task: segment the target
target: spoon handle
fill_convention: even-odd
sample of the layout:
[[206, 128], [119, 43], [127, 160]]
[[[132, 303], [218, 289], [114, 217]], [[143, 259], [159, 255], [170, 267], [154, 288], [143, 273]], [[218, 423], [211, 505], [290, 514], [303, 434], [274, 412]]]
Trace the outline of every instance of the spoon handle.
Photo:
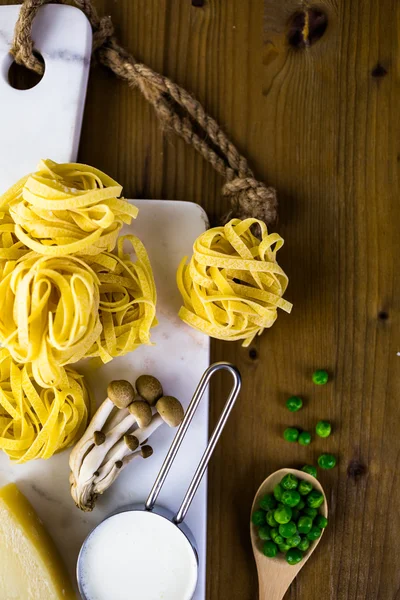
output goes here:
[[259, 589], [259, 600], [282, 600], [299, 569], [294, 568], [294, 571], [288, 573], [287, 568], [280, 569], [277, 564], [277, 568], [265, 570], [265, 562], [264, 565], [260, 564], [258, 569]]

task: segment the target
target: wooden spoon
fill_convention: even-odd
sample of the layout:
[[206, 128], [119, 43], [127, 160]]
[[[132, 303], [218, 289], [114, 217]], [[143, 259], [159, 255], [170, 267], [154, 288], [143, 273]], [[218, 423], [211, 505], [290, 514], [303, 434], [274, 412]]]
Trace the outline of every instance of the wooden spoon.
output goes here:
[[[296, 565], [289, 565], [281, 553], [275, 558], [268, 558], [262, 552], [263, 541], [258, 538], [257, 529], [251, 522], [250, 527], [252, 546], [257, 568], [259, 583], [259, 600], [282, 600], [286, 592], [293, 580], [304, 565], [317, 546], [322, 536], [311, 544], [301, 561]], [[315, 489], [322, 492], [324, 496], [324, 502], [320, 510], [321, 514], [328, 517], [328, 507], [326, 497], [323, 489], [320, 483], [312, 476], [302, 471], [286, 468], [272, 473], [262, 484], [258, 490], [255, 497], [252, 508], [252, 512], [259, 508], [259, 501], [263, 495], [273, 492], [273, 488], [277, 485], [286, 474], [290, 473], [301, 479], [311, 482]]]

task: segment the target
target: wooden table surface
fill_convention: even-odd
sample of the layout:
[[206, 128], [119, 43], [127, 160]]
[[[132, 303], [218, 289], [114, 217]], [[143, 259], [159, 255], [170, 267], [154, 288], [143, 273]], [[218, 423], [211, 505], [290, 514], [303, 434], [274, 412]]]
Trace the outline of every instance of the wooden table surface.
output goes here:
[[[246, 350], [238, 344], [212, 343], [212, 359], [235, 362], [243, 373], [243, 393], [219, 445], [209, 473], [208, 600], [252, 600], [257, 598], [257, 580], [251, 552], [248, 527], [250, 504], [260, 482], [276, 468], [314, 463], [323, 450], [338, 455], [338, 468], [319, 475], [329, 498], [331, 520], [320, 546], [286, 595], [292, 600], [391, 600], [400, 597], [400, 476], [398, 471], [400, 447], [400, 347], [399, 324], [400, 275], [399, 192], [400, 132], [399, 35], [400, 4], [394, 0], [319, 0], [305, 18], [303, 2], [292, 0], [96, 0], [101, 14], [111, 14], [122, 42], [139, 59], [167, 75], [195, 94], [221, 123], [250, 160], [258, 176], [277, 188], [280, 201], [279, 230], [287, 242], [278, 259], [291, 279], [286, 297], [295, 304], [291, 316], [281, 313], [275, 326]], [[179, 199], [200, 202], [215, 222], [227, 207], [220, 194], [221, 179], [193, 150], [174, 137], [164, 136], [151, 110], [138, 92], [132, 91], [101, 68], [92, 70], [79, 160], [101, 167], [123, 183], [127, 197]], [[327, 440], [314, 439], [309, 448], [283, 442], [282, 431], [289, 424], [312, 430], [320, 418], [332, 420], [335, 433]], [[283, 404], [292, 393], [305, 397], [305, 408], [298, 414], [288, 413]], [[310, 378], [315, 368], [328, 368], [332, 380], [324, 387], [314, 387]], [[218, 382], [213, 391], [211, 414], [215, 419], [221, 407], [224, 382]]]

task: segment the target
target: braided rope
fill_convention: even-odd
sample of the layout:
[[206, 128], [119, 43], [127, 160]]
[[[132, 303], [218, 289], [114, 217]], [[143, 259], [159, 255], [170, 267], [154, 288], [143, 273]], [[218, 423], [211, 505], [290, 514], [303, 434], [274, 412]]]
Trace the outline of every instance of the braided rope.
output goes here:
[[[274, 189], [255, 179], [254, 175], [247, 162], [214, 119], [208, 115], [198, 100], [177, 84], [143, 64], [139, 63], [117, 42], [111, 17], [106, 16], [100, 18], [91, 0], [74, 0], [75, 4], [85, 13], [93, 29], [93, 49], [99, 61], [131, 86], [139, 89], [143, 95], [153, 106], [157, 116], [165, 129], [173, 131], [202, 155], [226, 181], [222, 193], [230, 199], [231, 209], [227, 217], [252, 218], [263, 220], [268, 226], [277, 220], [277, 197]], [[14, 39], [11, 51], [17, 63], [21, 64], [39, 74], [43, 74], [44, 66], [33, 53], [34, 43], [31, 36], [32, 23], [40, 7], [49, 3], [63, 3], [65, 0], [24, 0], [15, 29]], [[200, 129], [203, 135], [196, 133]]]

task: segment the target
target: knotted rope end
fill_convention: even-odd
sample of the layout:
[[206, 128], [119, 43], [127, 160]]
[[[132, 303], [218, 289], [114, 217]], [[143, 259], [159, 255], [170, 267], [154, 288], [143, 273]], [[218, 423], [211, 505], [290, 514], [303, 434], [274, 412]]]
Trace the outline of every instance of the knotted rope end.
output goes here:
[[231, 206], [230, 210], [223, 219], [224, 224], [234, 217], [241, 219], [254, 218], [265, 222], [267, 227], [276, 224], [278, 216], [278, 203], [276, 190], [251, 177], [243, 178], [237, 177], [223, 186], [223, 194], [230, 200]]

